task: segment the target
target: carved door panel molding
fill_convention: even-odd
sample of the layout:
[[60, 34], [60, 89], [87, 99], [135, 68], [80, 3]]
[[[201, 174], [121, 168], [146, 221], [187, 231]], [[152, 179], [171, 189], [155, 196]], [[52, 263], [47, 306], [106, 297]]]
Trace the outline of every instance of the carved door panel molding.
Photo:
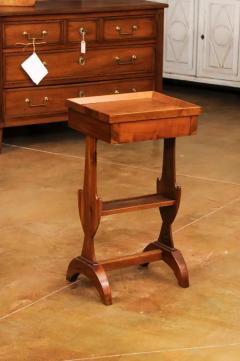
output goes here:
[[239, 69], [239, 43], [240, 39], [239, 35], [240, 17], [240, 2], [237, 0], [205, 0], [200, 2], [199, 32], [198, 49], [198, 70], [197, 75], [200, 77], [208, 77], [217, 79], [236, 80], [238, 79]]
[[198, 5], [198, 0], [168, 0], [169, 7], [166, 12], [165, 23], [165, 33], [164, 56], [164, 72], [170, 73], [192, 75], [196, 75], [196, 69], [197, 31], [198, 21], [197, 17]]

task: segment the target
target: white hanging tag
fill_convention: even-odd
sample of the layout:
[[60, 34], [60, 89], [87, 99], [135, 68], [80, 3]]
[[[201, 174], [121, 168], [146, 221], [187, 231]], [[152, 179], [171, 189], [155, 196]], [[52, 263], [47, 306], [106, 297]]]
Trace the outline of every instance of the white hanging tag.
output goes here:
[[29, 76], [36, 85], [38, 85], [44, 77], [48, 74], [48, 70], [47, 69], [42, 62], [38, 56], [34, 51], [32, 55], [27, 58], [21, 65], [21, 66], [24, 70]]
[[81, 43], [81, 52], [82, 54], [86, 54], [86, 44], [85, 40], [82, 40]]

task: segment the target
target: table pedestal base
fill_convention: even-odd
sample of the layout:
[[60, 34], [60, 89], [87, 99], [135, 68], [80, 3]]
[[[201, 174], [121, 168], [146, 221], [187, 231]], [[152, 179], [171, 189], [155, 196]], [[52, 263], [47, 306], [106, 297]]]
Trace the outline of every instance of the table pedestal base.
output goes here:
[[[97, 140], [88, 136], [86, 138], [86, 153], [85, 164], [84, 187], [79, 193], [79, 212], [84, 234], [84, 241], [81, 256], [75, 258], [70, 262], [67, 273], [67, 280], [74, 282], [81, 273], [89, 278], [94, 284], [98, 291], [104, 304], [111, 305], [112, 303], [111, 291], [106, 271], [117, 268], [126, 267], [133, 265], [141, 265], [145, 267], [150, 263], [161, 260], [168, 264], [173, 271], [181, 287], [188, 287], [189, 283], [187, 267], [181, 252], [175, 248], [172, 236], [172, 224], [177, 214], [180, 202], [181, 190], [176, 184], [175, 177], [175, 138], [164, 139], [164, 149], [162, 173], [161, 178], [157, 179], [157, 194], [120, 200], [104, 202], [97, 196], [97, 157], [96, 146]], [[98, 262], [95, 255], [94, 238], [100, 223], [101, 217], [111, 214], [120, 213], [149, 208], [159, 207], [162, 223], [161, 230], [158, 240], [149, 244], [141, 253], [114, 259], [105, 260]]]
[[185, 261], [180, 251], [176, 249], [169, 248], [157, 242], [150, 243], [142, 253], [136, 254], [129, 256], [113, 259], [93, 263], [81, 256], [73, 259], [70, 263], [67, 272], [67, 280], [71, 282], [76, 281], [79, 275], [82, 274], [86, 276], [90, 281], [92, 281], [98, 291], [103, 303], [106, 305], [111, 305], [112, 303], [111, 291], [106, 271], [111, 269], [122, 268], [138, 264], [144, 267], [148, 266], [149, 263], [156, 261], [163, 260], [173, 271], [177, 279], [180, 286], [184, 288], [188, 287], [189, 285], [188, 273]]

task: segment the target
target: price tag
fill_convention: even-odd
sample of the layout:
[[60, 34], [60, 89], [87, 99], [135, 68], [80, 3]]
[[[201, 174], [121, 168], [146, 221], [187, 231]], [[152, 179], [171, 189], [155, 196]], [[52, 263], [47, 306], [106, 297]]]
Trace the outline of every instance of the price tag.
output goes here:
[[85, 40], [82, 40], [81, 43], [81, 52], [82, 54], [86, 54], [86, 44]]
[[48, 70], [47, 69], [42, 62], [38, 56], [34, 51], [33, 54], [26, 59], [21, 65], [21, 66], [35, 84], [38, 85], [44, 77], [48, 74]]

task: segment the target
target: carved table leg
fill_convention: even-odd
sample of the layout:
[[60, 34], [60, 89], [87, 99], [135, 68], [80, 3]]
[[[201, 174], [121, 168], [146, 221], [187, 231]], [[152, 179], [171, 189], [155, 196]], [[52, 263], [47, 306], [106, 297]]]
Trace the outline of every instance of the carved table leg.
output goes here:
[[85, 169], [83, 190], [79, 190], [79, 212], [84, 234], [84, 241], [81, 256], [73, 259], [69, 265], [66, 278], [71, 282], [75, 281], [79, 275], [81, 273], [88, 277], [95, 285], [101, 297], [104, 304], [109, 305], [112, 303], [111, 292], [107, 276], [103, 267], [96, 262], [94, 243], [94, 237], [99, 226], [102, 210], [102, 201], [97, 195], [97, 153], [96, 149], [97, 143], [97, 139], [87, 136], [86, 141]]
[[[163, 251], [162, 258], [171, 268], [174, 272], [180, 286], [185, 287], [189, 287], [189, 278], [186, 264], [180, 251], [174, 248], [174, 244], [172, 234], [172, 224], [174, 221], [178, 211], [180, 202], [181, 192], [181, 188], [176, 185], [175, 156], [175, 138], [164, 139], [164, 149], [163, 160], [162, 177], [157, 179], [157, 192], [162, 195], [170, 199], [175, 199], [175, 204], [171, 206], [160, 208], [160, 212], [162, 220], [163, 221], [159, 237], [157, 241], [149, 244], [144, 250], [145, 251], [160, 249]], [[146, 262], [143, 266], [148, 266]]]

